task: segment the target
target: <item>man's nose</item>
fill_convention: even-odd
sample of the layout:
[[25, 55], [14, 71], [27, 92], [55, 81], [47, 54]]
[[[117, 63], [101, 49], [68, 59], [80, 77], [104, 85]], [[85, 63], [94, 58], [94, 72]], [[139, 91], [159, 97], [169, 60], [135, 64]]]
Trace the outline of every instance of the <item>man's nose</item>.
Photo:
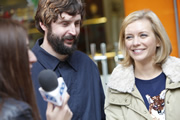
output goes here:
[[76, 26], [73, 24], [72, 24], [69, 29], [69, 33], [74, 36], [76, 35]]

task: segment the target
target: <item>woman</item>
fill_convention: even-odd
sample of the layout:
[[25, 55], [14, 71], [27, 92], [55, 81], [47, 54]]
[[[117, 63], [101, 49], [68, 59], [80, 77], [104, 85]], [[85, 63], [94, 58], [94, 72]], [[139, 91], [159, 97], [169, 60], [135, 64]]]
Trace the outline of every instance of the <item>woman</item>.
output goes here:
[[105, 111], [107, 120], [164, 120], [179, 120], [180, 116], [179, 112], [180, 108], [177, 106], [180, 106], [180, 58], [171, 57], [170, 54], [172, 50], [171, 44], [167, 34], [162, 24], [157, 16], [152, 11], [148, 10], [139, 10], [141, 11], [136, 11], [127, 16], [124, 20], [121, 27], [120, 34], [119, 42], [120, 48], [124, 56], [124, 60], [113, 70], [110, 81], [109, 79], [107, 94], [105, 102]]
[[[5, 120], [32, 120], [30, 119], [38, 120], [41, 118], [40, 117], [36, 103], [30, 74], [30, 70], [32, 67], [32, 63], [36, 62], [36, 58], [33, 53], [29, 48], [29, 43], [26, 30], [24, 28], [21, 24], [15, 21], [8, 19], [0, 19], [0, 119]], [[47, 119], [50, 120], [54, 120], [58, 119], [63, 120], [67, 120], [71, 119], [72, 115], [72, 114], [67, 104], [68, 98], [69, 98], [68, 93], [62, 107], [55, 107], [50, 103], [48, 103], [47, 112]]]

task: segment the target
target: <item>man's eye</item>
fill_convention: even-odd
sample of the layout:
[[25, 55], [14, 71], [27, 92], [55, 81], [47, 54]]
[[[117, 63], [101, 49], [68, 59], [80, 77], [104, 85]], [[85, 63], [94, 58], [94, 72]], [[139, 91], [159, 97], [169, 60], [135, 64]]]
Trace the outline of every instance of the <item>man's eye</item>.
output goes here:
[[66, 22], [63, 22], [62, 25], [64, 26], [68, 26], [70, 24]]
[[80, 22], [76, 22], [75, 25], [78, 26], [80, 25]]

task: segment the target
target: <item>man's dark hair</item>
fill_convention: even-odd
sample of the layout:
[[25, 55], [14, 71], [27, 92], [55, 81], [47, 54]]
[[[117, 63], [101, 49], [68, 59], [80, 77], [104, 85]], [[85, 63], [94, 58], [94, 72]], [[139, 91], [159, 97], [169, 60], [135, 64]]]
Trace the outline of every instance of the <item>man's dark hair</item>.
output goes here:
[[39, 23], [42, 22], [45, 26], [50, 27], [51, 22], [55, 22], [58, 18], [59, 14], [60, 15], [60, 17], [63, 12], [68, 13], [68, 14], [73, 16], [79, 14], [80, 14], [82, 19], [83, 19], [84, 15], [84, 3], [81, 2], [81, 0], [39, 0], [37, 11], [35, 17], [35, 24], [37, 29], [42, 33], [44, 33], [44, 32], [40, 26]]

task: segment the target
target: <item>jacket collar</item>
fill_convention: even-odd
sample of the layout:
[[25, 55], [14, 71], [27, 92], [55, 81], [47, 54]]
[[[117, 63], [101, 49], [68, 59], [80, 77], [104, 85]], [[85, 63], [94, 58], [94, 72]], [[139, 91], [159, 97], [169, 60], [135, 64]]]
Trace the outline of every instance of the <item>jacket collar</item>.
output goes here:
[[[110, 79], [108, 83], [108, 87], [109, 87], [115, 90], [122, 92], [127, 92], [131, 93], [132, 92], [134, 88], [133, 88], [135, 84], [135, 78], [133, 65], [132, 65], [128, 67], [123, 67], [120, 63], [113, 71], [110, 77]], [[171, 57], [169, 56], [166, 61], [162, 66], [162, 69], [166, 76], [170, 79], [170, 83], [175, 83], [180, 82], [180, 59], [175, 57]]]

